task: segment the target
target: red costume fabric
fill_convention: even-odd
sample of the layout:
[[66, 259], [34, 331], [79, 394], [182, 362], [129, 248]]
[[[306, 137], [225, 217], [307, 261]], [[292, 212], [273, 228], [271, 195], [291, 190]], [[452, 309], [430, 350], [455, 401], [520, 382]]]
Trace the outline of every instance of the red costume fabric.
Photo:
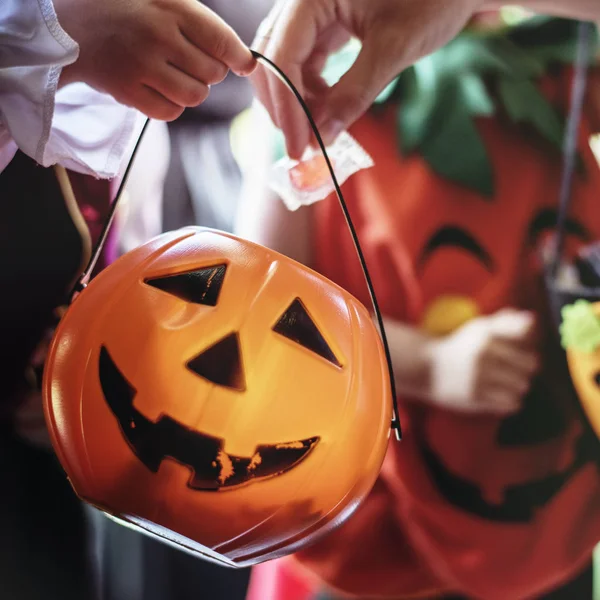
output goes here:
[[[476, 124], [494, 168], [495, 196], [491, 200], [436, 175], [418, 155], [403, 157], [397, 152], [396, 107], [390, 105], [382, 112], [365, 115], [350, 132], [374, 159], [375, 167], [356, 174], [345, 185], [344, 192], [384, 315], [419, 327], [435, 302], [443, 297], [461, 297], [473, 302], [482, 316], [510, 306], [538, 312], [548, 337], [544, 346], [543, 367], [523, 401], [522, 411], [505, 419], [487, 415], [466, 416], [421, 403], [399, 400], [404, 433], [402, 443], [392, 440], [381, 474], [372, 494], [345, 525], [319, 543], [294, 557], [257, 567], [248, 600], [306, 600], [324, 583], [337, 595], [348, 593], [363, 599], [430, 597], [452, 592], [487, 600], [517, 600], [535, 597], [573, 577], [585, 566], [600, 538], [600, 472], [594, 461], [595, 441], [588, 437], [570, 398], [559, 390], [564, 380], [560, 349], [546, 311], [538, 249], [556, 223], [561, 160], [532, 135], [498, 116], [478, 119]], [[363, 275], [337, 199], [331, 198], [316, 205], [313, 234], [315, 268], [370, 306]], [[599, 130], [598, 116], [589, 105], [585, 112], [579, 147], [583, 168], [576, 178], [568, 224], [568, 253], [600, 237], [600, 169], [588, 143], [591, 134]], [[568, 106], [571, 73], [564, 71], [540, 82], [545, 95], [564, 112]]]

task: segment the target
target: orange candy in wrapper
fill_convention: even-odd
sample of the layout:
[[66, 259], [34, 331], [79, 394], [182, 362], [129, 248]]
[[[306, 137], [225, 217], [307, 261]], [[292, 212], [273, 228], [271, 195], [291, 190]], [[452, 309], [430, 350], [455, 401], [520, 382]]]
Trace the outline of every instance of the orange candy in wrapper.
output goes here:
[[[307, 206], [325, 198], [336, 190], [325, 159], [319, 148], [309, 148], [300, 161], [295, 160], [285, 157], [274, 164], [271, 171], [269, 184], [272, 190], [278, 194], [289, 210], [294, 211], [303, 206]], [[364, 149], [346, 132], [342, 132], [327, 150], [334, 172], [340, 186], [353, 174], [363, 169], [372, 167], [374, 162]]]
[[316, 155], [311, 158], [297, 164], [289, 169], [289, 177], [291, 183], [295, 190], [311, 192], [319, 190], [331, 177], [325, 158], [321, 155]]

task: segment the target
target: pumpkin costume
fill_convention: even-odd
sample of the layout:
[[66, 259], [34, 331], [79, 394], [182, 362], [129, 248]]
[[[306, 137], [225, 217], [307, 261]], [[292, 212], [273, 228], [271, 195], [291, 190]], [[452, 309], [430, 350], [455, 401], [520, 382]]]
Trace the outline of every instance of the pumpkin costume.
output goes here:
[[[482, 35], [469, 32], [405, 73], [387, 89], [371, 112], [358, 121], [349, 131], [375, 161], [375, 167], [358, 173], [345, 184], [344, 195], [358, 233], [383, 314], [439, 335], [449, 333], [474, 316], [491, 314], [506, 306], [531, 310], [539, 314], [549, 339], [543, 344], [543, 368], [532, 384], [519, 413], [503, 418], [484, 414], [467, 416], [430, 405], [399, 401], [404, 434], [402, 444], [391, 443], [379, 480], [369, 498], [348, 523], [316, 545], [294, 557], [256, 570], [278, 568], [278, 577], [306, 577], [294, 600], [305, 600], [319, 580], [362, 599], [432, 597], [453, 593], [488, 600], [536, 598], [574, 577], [587, 564], [600, 537], [600, 477], [592, 443], [575, 410], [561, 393], [558, 344], [550, 335], [551, 328], [541, 276], [539, 250], [556, 223], [561, 167], [560, 147], [572, 78], [573, 21], [536, 18], [510, 30]], [[579, 164], [568, 222], [567, 256], [600, 236], [600, 169], [588, 143], [591, 134], [600, 131], [600, 119], [594, 97], [600, 87], [600, 70], [592, 71], [579, 142]], [[363, 275], [358, 264], [344, 218], [334, 197], [314, 205], [313, 267], [369, 305]], [[292, 595], [256, 589], [256, 598], [290, 600]], [[415, 307], [405, 299], [414, 297], [415, 284], [420, 298]]]

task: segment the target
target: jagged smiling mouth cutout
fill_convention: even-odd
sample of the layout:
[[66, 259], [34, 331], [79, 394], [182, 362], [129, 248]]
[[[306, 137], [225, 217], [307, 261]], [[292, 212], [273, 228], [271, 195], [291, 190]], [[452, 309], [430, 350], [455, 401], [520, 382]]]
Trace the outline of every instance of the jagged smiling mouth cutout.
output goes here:
[[231, 489], [246, 484], [283, 474], [301, 463], [319, 442], [319, 437], [283, 443], [257, 445], [253, 455], [249, 457], [231, 455], [224, 451], [224, 440], [189, 428], [164, 414], [155, 422], [145, 417], [132, 403], [137, 392], [117, 367], [106, 347], [102, 346], [99, 359], [99, 377], [105, 400], [116, 418], [125, 439], [138, 459], [153, 473], [157, 472], [163, 460], [171, 459], [189, 468], [191, 473], [187, 486], [194, 490], [214, 491]]

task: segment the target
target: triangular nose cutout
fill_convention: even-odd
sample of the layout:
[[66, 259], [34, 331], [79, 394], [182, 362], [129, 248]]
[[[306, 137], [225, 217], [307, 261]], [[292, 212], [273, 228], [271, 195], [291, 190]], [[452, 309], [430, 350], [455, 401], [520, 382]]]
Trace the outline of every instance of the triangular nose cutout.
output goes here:
[[219, 341], [188, 362], [187, 367], [195, 373], [213, 383], [239, 391], [245, 391], [245, 380], [241, 356], [239, 340], [237, 333], [232, 333]]

